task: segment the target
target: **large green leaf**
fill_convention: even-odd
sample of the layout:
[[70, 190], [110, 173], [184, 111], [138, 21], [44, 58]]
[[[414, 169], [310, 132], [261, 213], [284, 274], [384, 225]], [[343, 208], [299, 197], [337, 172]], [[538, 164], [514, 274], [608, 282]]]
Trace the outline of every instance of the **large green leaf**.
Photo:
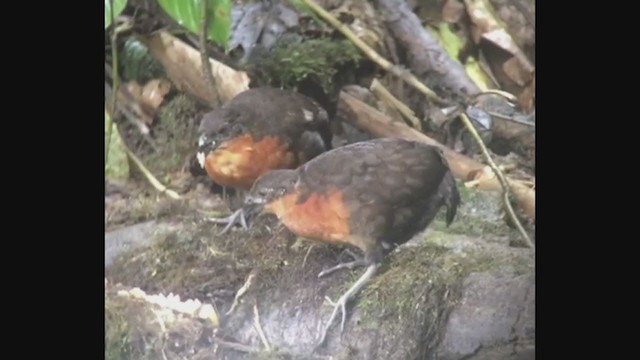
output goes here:
[[[200, 34], [202, 15], [202, 0], [157, 0], [166, 13], [180, 24], [193, 33]], [[226, 49], [230, 33], [230, 22], [231, 0], [205, 0], [209, 2], [208, 8], [209, 10], [209, 19], [207, 35], [208, 39], [215, 41]]]
[[[114, 18], [120, 15], [120, 14], [124, 9], [126, 7], [127, 1], [128, 0], [113, 0], [114, 7]], [[105, 0], [105, 29], [109, 27], [111, 23], [111, 2], [112, 0]]]

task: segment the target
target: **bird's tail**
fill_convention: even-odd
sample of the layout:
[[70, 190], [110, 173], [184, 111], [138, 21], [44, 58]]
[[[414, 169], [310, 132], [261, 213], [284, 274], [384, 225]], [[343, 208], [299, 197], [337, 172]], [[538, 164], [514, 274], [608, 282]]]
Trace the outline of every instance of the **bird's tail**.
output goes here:
[[449, 226], [453, 221], [456, 215], [459, 206], [461, 201], [459, 191], [454, 177], [451, 171], [447, 171], [440, 186], [439, 190], [441, 194], [445, 204], [446, 208], [446, 225]]

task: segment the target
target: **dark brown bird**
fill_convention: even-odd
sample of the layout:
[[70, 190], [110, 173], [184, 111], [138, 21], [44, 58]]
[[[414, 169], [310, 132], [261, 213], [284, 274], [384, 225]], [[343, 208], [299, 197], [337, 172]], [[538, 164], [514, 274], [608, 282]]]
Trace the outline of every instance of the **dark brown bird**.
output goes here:
[[358, 293], [374, 275], [385, 256], [397, 246], [406, 242], [429, 225], [441, 207], [445, 205], [447, 226], [452, 222], [456, 214], [460, 199], [456, 183], [447, 163], [439, 148], [421, 143], [398, 139], [384, 138], [355, 143], [328, 151], [295, 170], [282, 170], [270, 171], [258, 179], [245, 200], [245, 211], [250, 221], [261, 213], [274, 213], [288, 229], [298, 236], [334, 244], [346, 245], [360, 249], [365, 254], [363, 258], [324, 270], [317, 276], [321, 277], [340, 269], [367, 266], [366, 271], [352, 287], [339, 298], [319, 343], [324, 344], [328, 330], [336, 318], [338, 309], [342, 311], [341, 333], [344, 328], [347, 301]]
[[[293, 91], [267, 87], [249, 89], [239, 94], [219, 109], [208, 113], [204, 116], [199, 129], [200, 134], [198, 155], [198, 161], [213, 181], [219, 185], [237, 190], [242, 194], [251, 187], [259, 176], [270, 170], [295, 168], [328, 149], [329, 122], [327, 112], [312, 99]], [[228, 224], [221, 233], [225, 232], [238, 221], [245, 228], [247, 228], [242, 209], [225, 218], [212, 218], [215, 222]]]

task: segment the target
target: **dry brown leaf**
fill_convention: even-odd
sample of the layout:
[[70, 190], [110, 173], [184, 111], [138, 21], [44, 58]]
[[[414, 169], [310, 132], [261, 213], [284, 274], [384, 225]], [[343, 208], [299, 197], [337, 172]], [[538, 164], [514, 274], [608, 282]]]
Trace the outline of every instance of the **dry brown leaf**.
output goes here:
[[520, 94], [525, 86], [530, 82], [534, 71], [534, 67], [510, 34], [504, 29], [500, 23], [494, 16], [491, 5], [487, 0], [464, 0], [467, 8], [467, 11], [474, 25], [472, 29], [473, 38], [476, 43], [484, 41], [495, 46], [511, 55], [509, 59], [494, 60], [498, 62], [493, 65], [501, 69], [498, 72], [502, 71], [501, 84], [511, 91]]
[[142, 90], [141, 96], [141, 100], [155, 111], [157, 110], [164, 100], [165, 96], [168, 94], [171, 89], [171, 83], [165, 80], [161, 79], [155, 79], [148, 81]]
[[480, 170], [474, 170], [468, 173], [468, 180], [463, 184], [468, 188], [475, 188], [481, 183], [485, 181], [492, 181], [497, 177], [491, 168], [492, 167], [486, 166]]
[[138, 82], [134, 80], [133, 80], [126, 83], [126, 87], [129, 92], [134, 98], [134, 99], [138, 101], [141, 97], [142, 92], [142, 88]]
[[526, 58], [519, 47], [511, 36], [500, 24], [494, 17], [487, 0], [465, 0], [467, 11], [471, 19], [475, 26], [473, 33], [475, 42], [479, 43], [482, 38], [492, 43], [516, 57], [517, 57], [526, 71], [532, 71], [533, 67]]
[[[169, 79], [181, 91], [186, 92], [196, 97], [204, 104], [209, 104], [209, 87], [205, 81], [201, 67], [200, 51], [192, 47], [165, 31], [161, 31], [150, 36], [141, 38], [152, 54], [163, 66]], [[249, 89], [250, 80], [246, 72], [236, 70], [214, 59], [209, 59], [212, 72], [221, 101], [226, 102], [240, 93]]]
[[529, 84], [522, 92], [518, 97], [518, 102], [525, 112], [530, 113], [533, 109], [535, 105], [535, 72]]
[[513, 57], [508, 60], [504, 62], [502, 66], [503, 70], [508, 77], [518, 85], [522, 87], [529, 81], [531, 76], [531, 72], [525, 70], [521, 65], [520, 61], [515, 57]]
[[488, 32], [501, 28], [499, 24], [492, 15], [484, 1], [485, 0], [464, 0], [468, 14], [475, 26], [473, 28], [473, 39], [475, 43], [479, 43], [483, 35]]
[[460, 0], [447, 0], [444, 5], [442, 11], [442, 17], [444, 21], [451, 23], [457, 23], [461, 18], [464, 12], [464, 4], [461, 3]]
[[118, 95], [118, 104], [119, 109], [130, 112], [135, 119], [130, 119], [135, 122], [143, 134], [149, 134], [149, 129], [147, 125], [153, 124], [154, 113], [154, 109], [147, 106], [143, 100], [142, 93], [142, 87], [135, 81], [128, 81], [123, 87], [119, 88]]

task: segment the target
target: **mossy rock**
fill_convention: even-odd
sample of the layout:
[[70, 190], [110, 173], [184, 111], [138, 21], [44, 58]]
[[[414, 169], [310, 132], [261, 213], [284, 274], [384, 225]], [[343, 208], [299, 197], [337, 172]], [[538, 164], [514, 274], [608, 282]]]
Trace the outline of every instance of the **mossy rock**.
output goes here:
[[[346, 259], [342, 248], [300, 239], [287, 248], [286, 234], [272, 240], [270, 235], [276, 224], [273, 217], [260, 218], [249, 232], [233, 231], [222, 236], [217, 234], [220, 228], [207, 222], [183, 218], [180, 231], [158, 235], [152, 246], [123, 253], [105, 273], [111, 281], [139, 287], [148, 292], [179, 295], [183, 298], [195, 298], [208, 303], [215, 303], [220, 315], [230, 310], [236, 293], [245, 283], [250, 274], [254, 274], [254, 282], [232, 313], [222, 317], [221, 333], [237, 342], [259, 349], [264, 347], [254, 328], [254, 305], [258, 310], [262, 327], [274, 351], [249, 354], [227, 350], [223, 353], [230, 359], [287, 358], [307, 358], [332, 310], [325, 298], [337, 299], [362, 273], [363, 269], [347, 270], [319, 279], [317, 273]], [[449, 315], [459, 305], [465, 279], [474, 274], [508, 269], [515, 274], [533, 274], [533, 259], [528, 249], [509, 247], [499, 223], [493, 233], [488, 225], [481, 236], [458, 234], [463, 228], [447, 228], [438, 217], [432, 227], [392, 253], [384, 262], [378, 273], [350, 306], [345, 332], [341, 338], [338, 334], [339, 324], [333, 326], [325, 352], [341, 359], [380, 358], [391, 359], [423, 358], [436, 352], [448, 325]], [[472, 218], [481, 224], [496, 215], [491, 211], [479, 212], [472, 199], [483, 196], [470, 192], [462, 196], [469, 201], [461, 210], [461, 219]]]

